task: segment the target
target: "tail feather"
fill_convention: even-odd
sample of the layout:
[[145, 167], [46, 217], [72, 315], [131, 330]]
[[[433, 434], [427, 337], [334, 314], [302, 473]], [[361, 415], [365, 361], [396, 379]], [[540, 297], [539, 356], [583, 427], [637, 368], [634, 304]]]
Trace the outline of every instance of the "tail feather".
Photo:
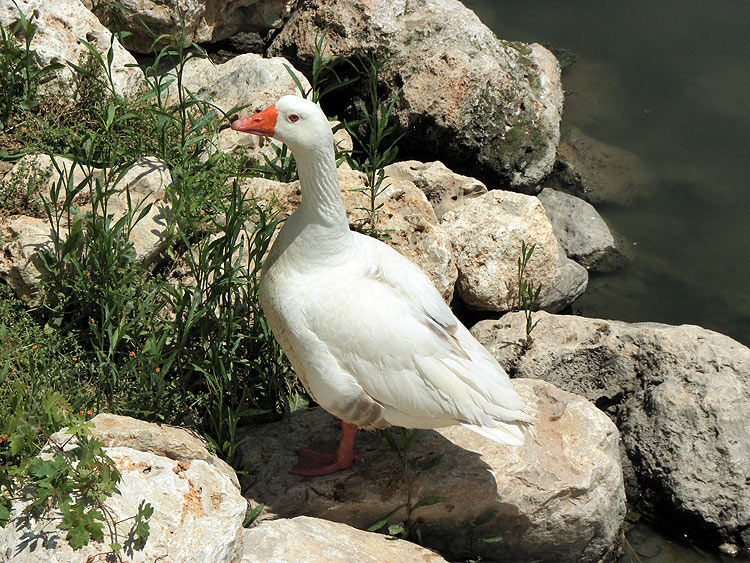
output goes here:
[[513, 423], [506, 423], [500, 422], [495, 426], [491, 427], [468, 424], [461, 425], [472, 431], [499, 444], [515, 446], [523, 446], [525, 442], [525, 430], [528, 424], [523, 422]]

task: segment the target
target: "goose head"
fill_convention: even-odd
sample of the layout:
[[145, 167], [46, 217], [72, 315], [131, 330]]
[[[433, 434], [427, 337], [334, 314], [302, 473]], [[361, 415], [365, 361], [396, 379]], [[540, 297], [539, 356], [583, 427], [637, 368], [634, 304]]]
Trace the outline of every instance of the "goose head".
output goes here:
[[288, 95], [281, 98], [274, 104], [262, 111], [243, 119], [235, 120], [231, 126], [234, 130], [272, 138], [284, 143], [290, 148], [293, 153], [312, 152], [321, 147], [332, 146], [333, 139], [330, 125], [324, 113], [315, 103], [300, 97]]

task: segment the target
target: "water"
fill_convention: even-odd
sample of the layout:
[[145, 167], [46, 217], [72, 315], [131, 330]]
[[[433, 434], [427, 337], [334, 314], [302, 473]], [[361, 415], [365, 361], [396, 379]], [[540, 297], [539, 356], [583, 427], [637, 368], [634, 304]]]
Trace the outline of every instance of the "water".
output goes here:
[[647, 196], [629, 206], [601, 206], [597, 208], [609, 225], [624, 236], [635, 260], [630, 267], [613, 275], [591, 277], [588, 291], [572, 307], [585, 316], [624, 320], [697, 324], [726, 334], [750, 346], [750, 223], [747, 218], [750, 201], [750, 44], [750, 3], [732, 0], [714, 2], [674, 0], [647, 3], [597, 2], [587, 0], [510, 2], [499, 3], [491, 0], [464, 1], [502, 39], [536, 42], [568, 50], [577, 55], [577, 61], [562, 73], [566, 93], [563, 127], [576, 126], [592, 138], [626, 149], [642, 159], [649, 173], [640, 186]]
[[[562, 73], [566, 96], [563, 127], [576, 126], [589, 136], [633, 153], [642, 159], [648, 171], [637, 188], [646, 195], [629, 206], [598, 206], [598, 210], [610, 226], [625, 237], [634, 262], [625, 269], [609, 276], [591, 276], [588, 290], [572, 307], [585, 316], [624, 320], [696, 324], [728, 335], [750, 346], [750, 228], [750, 34], [750, 3], [737, 0], [699, 1], [671, 0], [643, 3], [572, 0], [561, 2], [554, 0], [499, 3], [495, 0], [463, 1], [502, 39], [541, 43], [572, 52], [578, 59]], [[627, 534], [631, 546], [622, 562], [679, 563], [732, 560], [660, 534], [645, 524], [638, 524]]]

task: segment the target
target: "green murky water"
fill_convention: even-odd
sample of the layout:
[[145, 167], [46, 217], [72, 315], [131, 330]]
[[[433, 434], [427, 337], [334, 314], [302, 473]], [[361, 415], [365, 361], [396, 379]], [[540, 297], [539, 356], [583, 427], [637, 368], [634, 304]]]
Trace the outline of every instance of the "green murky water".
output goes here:
[[640, 156], [648, 172], [637, 189], [646, 195], [629, 207], [601, 206], [597, 209], [609, 224], [626, 238], [635, 262], [616, 275], [592, 276], [588, 291], [573, 307], [585, 316], [624, 320], [697, 324], [726, 334], [750, 346], [750, 156], [750, 3], [737, 0], [634, 2], [554, 1], [502, 2], [478, 0], [465, 2], [500, 38], [551, 45], [571, 51], [578, 60], [562, 74], [566, 97], [563, 127], [576, 126], [589, 136]]
[[[495, 0], [465, 0], [466, 4], [502, 39], [540, 43], [574, 53], [577, 61], [563, 72], [563, 84], [567, 93], [563, 127], [577, 127], [589, 136], [639, 156], [647, 172], [638, 178], [637, 190], [645, 195], [629, 206], [604, 205], [597, 208], [610, 226], [624, 236], [634, 262], [620, 273], [591, 277], [587, 293], [572, 306], [584, 316], [623, 320], [697, 324], [726, 334], [750, 346], [750, 80], [750, 3], [738, 0], [637, 2], [553, 1], [499, 2]], [[692, 547], [687, 541], [667, 537], [640, 523], [628, 533], [630, 547], [621, 562], [682, 563], [735, 560]]]

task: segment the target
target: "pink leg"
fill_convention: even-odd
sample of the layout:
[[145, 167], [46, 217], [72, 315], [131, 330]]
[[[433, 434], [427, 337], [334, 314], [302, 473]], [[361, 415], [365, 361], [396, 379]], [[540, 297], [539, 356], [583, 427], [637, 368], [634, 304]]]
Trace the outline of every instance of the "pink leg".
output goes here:
[[338, 445], [319, 446], [315, 449], [307, 448], [302, 448], [295, 450], [301, 460], [290, 470], [291, 474], [306, 476], [317, 476], [330, 474], [343, 469], [351, 467], [354, 461], [363, 461], [361, 457], [355, 455], [353, 451], [354, 438], [357, 429], [356, 425], [348, 423], [342, 421], [341, 425], [342, 431], [341, 438]]

